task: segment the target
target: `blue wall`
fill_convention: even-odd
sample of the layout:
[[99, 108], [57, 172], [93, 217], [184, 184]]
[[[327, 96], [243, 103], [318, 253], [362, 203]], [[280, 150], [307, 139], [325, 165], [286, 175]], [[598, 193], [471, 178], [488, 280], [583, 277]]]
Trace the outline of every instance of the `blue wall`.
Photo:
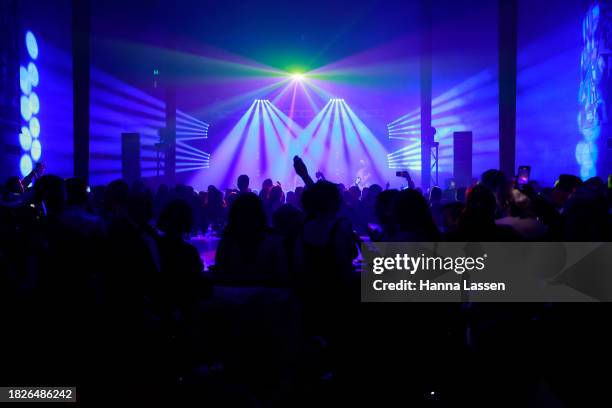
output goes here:
[[561, 173], [580, 174], [575, 155], [576, 144], [583, 138], [579, 131], [577, 118], [579, 110], [578, 93], [580, 82], [580, 57], [582, 49], [582, 29], [583, 9], [579, 0], [565, 0], [561, 2], [549, 0], [532, 1], [523, 0], [519, 1], [519, 38], [517, 92], [517, 165], [532, 165], [532, 178], [546, 185], [551, 185]]
[[441, 19], [437, 16], [438, 10], [434, 12], [432, 84], [432, 125], [438, 130], [435, 138], [440, 144], [440, 183], [443, 187], [446, 178], [452, 176], [453, 168], [453, 132], [467, 130], [473, 132], [473, 159], [472, 174], [476, 177], [488, 169], [499, 167], [498, 152], [499, 115], [498, 106], [498, 13], [497, 2], [473, 0], [462, 2], [443, 2], [445, 18]]

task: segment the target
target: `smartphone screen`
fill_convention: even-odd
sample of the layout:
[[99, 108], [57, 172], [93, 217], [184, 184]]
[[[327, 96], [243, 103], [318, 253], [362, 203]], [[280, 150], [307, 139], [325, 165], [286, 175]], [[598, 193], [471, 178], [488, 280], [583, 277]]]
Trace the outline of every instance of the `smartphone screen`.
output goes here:
[[530, 176], [530, 166], [519, 166], [518, 170], [517, 183], [519, 186], [523, 186], [527, 184], [528, 184]]

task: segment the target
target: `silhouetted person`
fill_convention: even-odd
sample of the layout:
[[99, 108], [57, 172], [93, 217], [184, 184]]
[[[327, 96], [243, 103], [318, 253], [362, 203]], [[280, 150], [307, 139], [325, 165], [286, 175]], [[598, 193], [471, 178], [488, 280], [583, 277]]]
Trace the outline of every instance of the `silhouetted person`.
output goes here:
[[264, 206], [268, 219], [268, 220], [272, 221], [272, 216], [276, 210], [280, 208], [284, 203], [285, 196], [281, 186], [277, 185], [270, 189], [268, 196], [268, 200], [265, 202]]
[[103, 229], [102, 223], [100, 218], [94, 214], [90, 208], [87, 187], [85, 183], [80, 178], [70, 178], [65, 181], [66, 191], [66, 207], [62, 215], [62, 221], [72, 229], [79, 232], [85, 236], [93, 234], [101, 234]]
[[356, 185], [352, 186], [351, 186], [348, 190], [352, 197], [353, 202], [356, 203], [361, 199], [361, 192], [360, 188]]
[[[507, 216], [496, 220], [496, 225], [507, 226], [511, 228], [524, 240], [529, 241], [542, 240], [547, 234], [547, 227], [541, 221], [537, 219], [531, 200], [527, 195], [517, 189], [513, 189], [511, 198], [509, 204], [509, 211]], [[527, 185], [525, 188], [528, 189]]]
[[246, 193], [250, 192], [249, 185], [250, 180], [248, 176], [248, 175], [243, 174], [238, 177], [237, 184], [238, 189], [240, 193]]
[[441, 208], [441, 212], [442, 220], [441, 230], [446, 234], [452, 234], [456, 232], [458, 227], [458, 223], [462, 212], [465, 206], [461, 201], [455, 201], [444, 204]]
[[439, 187], [435, 186], [431, 188], [429, 196], [429, 200], [432, 216], [438, 228], [441, 228], [442, 224], [441, 208], [442, 206], [442, 191]]
[[34, 190], [34, 195], [35, 201], [39, 203], [42, 207], [42, 211], [47, 215], [58, 216], [61, 212], [65, 204], [66, 194], [64, 182], [60, 177], [52, 175], [47, 175], [40, 178], [35, 185]]
[[263, 181], [261, 190], [260, 190], [259, 194], [259, 198], [265, 203], [268, 199], [268, 195], [273, 185], [273, 181], [268, 178]]
[[225, 220], [225, 211], [222, 192], [212, 185], [208, 186], [207, 198], [207, 202], [205, 208], [205, 215], [207, 220], [212, 226], [213, 230], [218, 231], [222, 230]]
[[157, 223], [159, 229], [163, 234], [159, 241], [159, 249], [161, 264], [161, 289], [166, 306], [176, 308], [184, 315], [189, 315], [196, 302], [210, 295], [211, 286], [203, 277], [204, 266], [199, 253], [194, 246], [185, 241], [184, 237], [188, 235], [192, 229], [193, 215], [190, 207], [183, 199], [177, 199], [170, 202], [162, 212]]
[[217, 250], [215, 261], [215, 276], [220, 280], [238, 285], [256, 286], [261, 285], [285, 285], [287, 281], [287, 259], [283, 249], [282, 239], [272, 233], [268, 226], [267, 219], [261, 200], [254, 193], [246, 193], [238, 196], [229, 210], [228, 221]]
[[154, 199], [154, 217], [157, 219], [167, 204], [169, 200], [169, 187], [165, 184], [160, 184], [156, 192]]
[[405, 189], [399, 193], [395, 209], [399, 228], [393, 239], [394, 241], [419, 242], [431, 242], [439, 240], [440, 234], [436, 226], [428, 204], [424, 196], [415, 189]]
[[363, 189], [361, 199], [358, 203], [357, 210], [357, 218], [358, 222], [355, 226], [356, 230], [361, 233], [368, 232], [367, 224], [370, 223], [376, 222], [375, 207], [377, 197], [382, 191], [382, 187], [376, 183], [366, 188]]
[[477, 185], [472, 188], [467, 197], [466, 207], [463, 212], [458, 223], [457, 233], [448, 236], [449, 239], [457, 241], [474, 242], [490, 242], [519, 241], [520, 237], [510, 228], [505, 226], [499, 226], [495, 224], [496, 204], [496, 200], [492, 191], [487, 187], [483, 185]]
[[390, 241], [394, 239], [398, 231], [397, 213], [396, 209], [397, 203], [400, 193], [398, 190], [385, 190], [378, 195], [375, 206], [375, 213], [381, 230], [374, 230], [370, 229], [369, 233], [370, 237], [373, 241]]
[[297, 242], [295, 263], [296, 277], [295, 282], [299, 296], [304, 306], [304, 323], [308, 332], [330, 338], [335, 330], [334, 325], [339, 317], [341, 303], [345, 306], [356, 293], [354, 284], [355, 278], [352, 261], [357, 255], [356, 242], [350, 221], [337, 216], [341, 203], [340, 193], [336, 185], [327, 181], [321, 180], [306, 188], [302, 196], [302, 205], [306, 214], [306, 221]]
[[100, 357], [107, 370], [118, 365], [124, 369], [116, 372], [115, 378], [118, 383], [126, 384], [133, 375], [143, 375], [147, 371], [144, 364], [151, 361], [143, 344], [148, 336], [145, 331], [148, 321], [144, 318], [151, 313], [150, 288], [159, 272], [149, 242], [142, 237], [141, 220], [133, 218], [134, 214], [130, 200], [130, 190], [126, 181], [116, 180], [107, 185], [105, 206], [107, 210], [106, 220], [107, 242], [103, 251], [104, 256], [98, 261], [104, 263], [104, 275], [100, 278], [104, 288], [103, 293], [105, 311], [104, 322], [101, 328], [105, 345]]
[[559, 210], [560, 210], [564, 207], [565, 203], [569, 198], [571, 194], [583, 184], [581, 179], [573, 175], [563, 174], [559, 176], [559, 177], [552, 191], [551, 196], [551, 200], [553, 205]]
[[576, 190], [565, 203], [563, 214], [564, 226], [564, 241], [581, 241], [602, 242], [609, 241], [612, 237], [612, 227], [605, 197], [601, 191], [589, 189], [588, 187], [581, 187]]
[[506, 216], [509, 208], [509, 202], [511, 199], [511, 195], [512, 185], [506, 176], [501, 170], [491, 169], [484, 172], [481, 176], [480, 185], [487, 187], [494, 195], [496, 202], [496, 207], [495, 218], [500, 218]]

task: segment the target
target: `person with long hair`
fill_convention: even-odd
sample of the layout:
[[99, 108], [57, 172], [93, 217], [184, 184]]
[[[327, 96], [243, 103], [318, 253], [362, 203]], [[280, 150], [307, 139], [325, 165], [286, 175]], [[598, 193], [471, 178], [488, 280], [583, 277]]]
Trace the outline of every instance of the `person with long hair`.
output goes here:
[[262, 202], [254, 193], [246, 193], [238, 195], [229, 210], [228, 222], [216, 252], [215, 269], [215, 276], [222, 281], [238, 285], [256, 286], [260, 285], [269, 286], [283, 285], [287, 280], [287, 258], [283, 248], [282, 239], [270, 230]]

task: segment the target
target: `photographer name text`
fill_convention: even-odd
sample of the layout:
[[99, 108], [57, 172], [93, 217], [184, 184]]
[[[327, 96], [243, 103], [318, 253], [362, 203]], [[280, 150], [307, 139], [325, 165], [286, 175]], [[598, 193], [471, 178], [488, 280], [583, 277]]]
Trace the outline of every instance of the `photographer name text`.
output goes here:
[[[452, 257], [426, 256], [422, 254], [418, 256], [410, 256], [406, 254], [398, 254], [392, 257], [377, 257], [373, 259], [372, 268], [373, 274], [380, 275], [389, 271], [400, 271], [413, 275], [419, 272], [452, 272], [460, 276], [467, 272], [480, 272], [485, 270], [486, 266], [487, 254], [479, 257]], [[387, 282], [381, 279], [377, 279], [372, 282], [373, 290], [378, 291], [498, 291], [506, 291], [506, 282], [472, 282], [468, 279], [463, 279], [459, 282], [436, 281], [428, 279], [421, 279], [415, 280], [403, 279], [392, 282]]]

